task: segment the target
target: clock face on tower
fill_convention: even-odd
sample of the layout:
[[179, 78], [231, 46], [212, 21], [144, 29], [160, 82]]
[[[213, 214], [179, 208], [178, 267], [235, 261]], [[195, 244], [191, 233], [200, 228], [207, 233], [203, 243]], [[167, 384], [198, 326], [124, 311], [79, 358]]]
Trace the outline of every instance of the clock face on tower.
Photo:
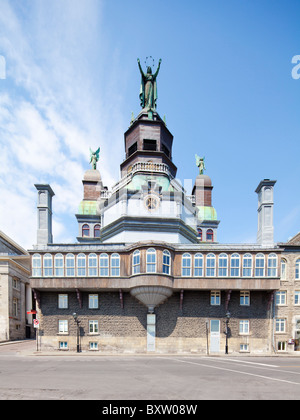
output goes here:
[[154, 211], [158, 209], [159, 205], [159, 199], [156, 195], [150, 194], [151, 195], [147, 195], [144, 199], [144, 204], [148, 211]]

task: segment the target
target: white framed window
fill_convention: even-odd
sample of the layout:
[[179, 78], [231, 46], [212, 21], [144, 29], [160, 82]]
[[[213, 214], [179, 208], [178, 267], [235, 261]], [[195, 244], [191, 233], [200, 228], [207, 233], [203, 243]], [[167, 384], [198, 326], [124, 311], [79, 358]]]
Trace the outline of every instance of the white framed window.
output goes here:
[[230, 276], [233, 277], [239, 277], [240, 275], [240, 255], [236, 253], [234, 254], [232, 254], [231, 259]]
[[265, 259], [264, 254], [260, 253], [256, 255], [255, 260], [255, 277], [262, 277], [264, 276], [265, 264]]
[[275, 305], [278, 306], [286, 305], [286, 300], [287, 292], [285, 291], [277, 291], [275, 294]]
[[218, 276], [221, 277], [227, 277], [228, 273], [228, 255], [224, 253], [223, 253], [219, 255], [218, 262]]
[[89, 350], [96, 351], [98, 350], [98, 342], [90, 342], [89, 345]]
[[168, 250], [164, 250], [163, 253], [163, 264], [162, 266], [163, 270], [163, 274], [165, 274], [170, 275], [171, 271], [171, 255], [169, 251]]
[[249, 306], [250, 304], [250, 291], [241, 291], [240, 294], [240, 306]]
[[214, 306], [219, 306], [221, 303], [221, 292], [219, 291], [211, 291], [210, 296], [210, 304]]
[[89, 320], [89, 332], [90, 334], [94, 334], [98, 333], [98, 320]]
[[278, 341], [277, 344], [277, 349], [279, 352], [283, 352], [286, 351], [287, 347], [287, 342], [285, 341]]
[[249, 333], [249, 320], [240, 320], [239, 323], [239, 334], [244, 335], [248, 335]]
[[202, 277], [204, 273], [203, 268], [203, 261], [204, 263], [203, 255], [200, 253], [196, 253], [194, 257], [194, 276], [197, 277]]
[[98, 309], [99, 305], [98, 294], [89, 294], [89, 309]]
[[295, 279], [300, 279], [300, 259], [297, 259], [295, 266]]
[[277, 275], [277, 258], [276, 254], [273, 253], [268, 256], [267, 264], [267, 276], [270, 277], [276, 277]]
[[58, 308], [61, 309], [67, 309], [68, 307], [68, 294], [59, 294], [58, 297]]
[[75, 258], [74, 254], [68, 253], [66, 256], [66, 276], [71, 277], [75, 276]]
[[149, 273], [155, 273], [156, 271], [156, 251], [154, 248], [150, 248], [147, 250], [146, 257], [146, 272]]
[[137, 250], [133, 252], [132, 264], [132, 268], [133, 274], [140, 274], [140, 252], [141, 251]]
[[61, 334], [67, 334], [68, 332], [68, 320], [59, 320], [58, 323], [58, 332]]
[[285, 259], [282, 259], [281, 262], [281, 280], [286, 280], [286, 273], [287, 263]]
[[109, 276], [109, 259], [108, 254], [104, 253], [103, 252], [100, 256], [100, 276], [103, 277]]
[[191, 254], [187, 253], [184, 253], [182, 256], [182, 276], [186, 277], [190, 277], [192, 272], [192, 259]]
[[45, 277], [49, 276], [53, 276], [53, 264], [52, 255], [48, 253], [44, 255], [43, 260], [44, 275]]
[[216, 272], [216, 259], [215, 254], [211, 253], [209, 253], [206, 258], [206, 276], [209, 277], [214, 277]]
[[294, 294], [294, 305], [300, 305], [300, 291], [295, 291]]
[[77, 255], [77, 275], [80, 276], [86, 276], [86, 258], [85, 254], [81, 253]]
[[54, 258], [54, 275], [57, 277], [63, 277], [64, 273], [64, 262], [63, 255], [59, 253], [60, 254], [56, 254]]
[[276, 318], [275, 325], [275, 329], [276, 333], [284, 333], [286, 329], [286, 319], [282, 318]]
[[32, 257], [32, 276], [35, 277], [41, 277], [42, 273], [42, 266], [41, 255], [39, 254], [34, 254]]
[[245, 254], [243, 257], [243, 277], [251, 277], [252, 275], [252, 255], [250, 254]]
[[66, 341], [60, 341], [59, 344], [59, 349], [62, 350], [67, 350], [68, 348], [68, 342]]
[[88, 255], [88, 276], [95, 277], [96, 277], [98, 273], [97, 256], [95, 253], [92, 253]]
[[240, 346], [240, 352], [249, 352], [249, 344], [247, 343], [241, 343]]
[[115, 277], [119, 277], [120, 275], [120, 255], [117, 253], [113, 253], [111, 256], [111, 276]]

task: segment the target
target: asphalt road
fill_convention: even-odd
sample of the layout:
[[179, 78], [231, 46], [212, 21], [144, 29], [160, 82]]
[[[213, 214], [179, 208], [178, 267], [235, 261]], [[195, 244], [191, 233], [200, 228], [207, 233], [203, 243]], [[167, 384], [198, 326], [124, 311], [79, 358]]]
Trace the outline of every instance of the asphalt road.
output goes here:
[[168, 400], [184, 401], [191, 400], [300, 400], [300, 357], [247, 357], [219, 356], [215, 357], [199, 356], [120, 355], [60, 354], [56, 353], [52, 355], [34, 353], [35, 349], [35, 342], [29, 342], [0, 346], [0, 400], [95, 400], [99, 401], [118, 400], [145, 400], [149, 401]]

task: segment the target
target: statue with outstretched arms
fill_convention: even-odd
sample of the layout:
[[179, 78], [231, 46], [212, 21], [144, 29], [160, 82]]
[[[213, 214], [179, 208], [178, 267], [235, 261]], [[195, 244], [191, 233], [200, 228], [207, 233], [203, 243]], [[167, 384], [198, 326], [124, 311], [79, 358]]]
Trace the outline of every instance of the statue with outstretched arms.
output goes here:
[[159, 60], [158, 68], [153, 75], [152, 72], [151, 66], [147, 66], [147, 73], [145, 74], [142, 69], [139, 58], [137, 59], [139, 68], [141, 74], [140, 99], [140, 104], [143, 109], [145, 108], [150, 111], [151, 110], [156, 110], [157, 92], [157, 84], [156, 80], [160, 67], [162, 59]]

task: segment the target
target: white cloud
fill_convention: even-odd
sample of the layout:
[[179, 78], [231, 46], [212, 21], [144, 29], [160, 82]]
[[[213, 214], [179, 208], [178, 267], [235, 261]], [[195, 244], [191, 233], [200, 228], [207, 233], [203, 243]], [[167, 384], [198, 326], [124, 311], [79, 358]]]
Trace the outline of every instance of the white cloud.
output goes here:
[[[101, 43], [101, 1], [91, 0], [82, 2], [72, 0], [44, 2], [36, 1], [27, 2], [20, 8], [7, 1], [2, 0], [0, 20], [0, 50], [7, 63], [7, 79], [0, 81], [3, 91], [0, 96], [0, 225], [2, 230], [25, 247], [30, 247], [36, 241], [36, 192], [33, 183], [50, 183], [55, 193], [53, 230], [55, 242], [66, 242], [71, 240], [66, 217], [73, 218], [82, 197], [82, 178], [85, 170], [89, 168], [89, 147], [96, 149], [100, 144], [101, 150], [99, 168], [105, 185], [111, 186], [118, 178], [118, 165], [121, 159], [123, 143], [123, 123], [121, 115], [122, 99], [113, 82], [116, 71], [100, 80], [99, 73], [104, 77], [104, 64], [97, 69], [92, 65], [105, 63], [107, 51]], [[111, 167], [112, 143], [119, 145], [114, 152], [116, 164]], [[114, 67], [118, 68], [118, 56], [114, 53]], [[114, 104], [114, 108], [107, 108], [108, 101]], [[111, 124], [112, 118], [119, 123]], [[72, 237], [78, 234], [74, 231]]]

